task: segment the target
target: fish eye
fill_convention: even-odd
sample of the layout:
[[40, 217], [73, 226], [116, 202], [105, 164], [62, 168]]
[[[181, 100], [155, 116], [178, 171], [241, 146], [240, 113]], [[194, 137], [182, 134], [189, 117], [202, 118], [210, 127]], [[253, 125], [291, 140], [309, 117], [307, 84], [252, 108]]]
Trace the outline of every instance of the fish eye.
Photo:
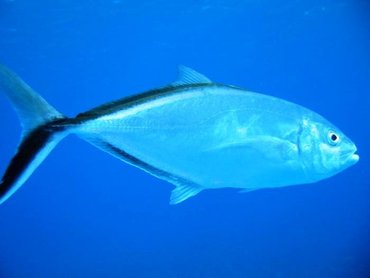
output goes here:
[[339, 135], [334, 132], [330, 131], [328, 134], [328, 140], [331, 145], [337, 145], [339, 143], [340, 139]]

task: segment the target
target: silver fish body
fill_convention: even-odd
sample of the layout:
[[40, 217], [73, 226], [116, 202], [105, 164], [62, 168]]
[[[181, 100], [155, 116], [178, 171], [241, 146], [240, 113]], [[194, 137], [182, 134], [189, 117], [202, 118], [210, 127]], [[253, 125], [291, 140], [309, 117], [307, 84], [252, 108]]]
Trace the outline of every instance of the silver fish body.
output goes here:
[[74, 118], [55, 122], [51, 125], [64, 135], [73, 133], [101, 149], [123, 160], [175, 185], [170, 199], [173, 204], [181, 202], [205, 189], [210, 189], [230, 187], [243, 189], [247, 191], [265, 188], [270, 188], [309, 183], [329, 177], [356, 163], [359, 158], [354, 144], [339, 130], [321, 116], [299, 105], [274, 97], [247, 91], [236, 87], [213, 83], [206, 77], [188, 68], [182, 67], [180, 79], [169, 86], [129, 98], [106, 104], [81, 114]]

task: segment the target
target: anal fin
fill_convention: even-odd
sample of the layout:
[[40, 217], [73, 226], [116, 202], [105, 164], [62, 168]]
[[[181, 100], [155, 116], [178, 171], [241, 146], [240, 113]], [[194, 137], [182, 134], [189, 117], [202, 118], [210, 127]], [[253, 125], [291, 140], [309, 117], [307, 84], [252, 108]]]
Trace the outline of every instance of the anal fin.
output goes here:
[[170, 200], [170, 204], [172, 205], [180, 203], [186, 200], [191, 197], [195, 196], [203, 190], [204, 189], [194, 184], [178, 184], [175, 189], [172, 190]]

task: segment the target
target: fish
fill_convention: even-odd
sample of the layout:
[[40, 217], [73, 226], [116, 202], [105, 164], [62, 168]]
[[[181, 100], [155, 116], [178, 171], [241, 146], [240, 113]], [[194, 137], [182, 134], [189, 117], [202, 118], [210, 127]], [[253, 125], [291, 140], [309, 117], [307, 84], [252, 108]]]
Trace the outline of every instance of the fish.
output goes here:
[[[180, 66], [178, 79], [169, 85], [107, 103], [72, 117], [68, 117], [59, 112], [12, 71], [4, 65], [0, 65], [0, 89], [13, 105], [22, 126], [22, 133], [20, 143], [3, 176], [0, 185], [0, 203], [4, 202], [20, 188], [60, 141], [68, 135], [76, 135], [101, 150], [115, 157], [175, 186], [171, 193], [170, 204], [178, 204], [207, 189], [236, 188], [242, 192], [312, 183], [328, 178], [355, 164], [359, 159], [356, 146], [346, 135], [322, 116], [300, 105], [272, 96], [245, 90], [239, 87], [212, 82], [208, 77], [188, 67]], [[135, 182], [130, 182], [129, 186], [133, 186]]]

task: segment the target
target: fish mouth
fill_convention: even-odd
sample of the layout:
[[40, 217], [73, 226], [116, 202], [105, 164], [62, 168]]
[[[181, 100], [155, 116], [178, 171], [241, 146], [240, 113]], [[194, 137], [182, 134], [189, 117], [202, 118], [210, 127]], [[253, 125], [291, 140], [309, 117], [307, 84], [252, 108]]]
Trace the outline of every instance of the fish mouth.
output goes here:
[[357, 148], [355, 147], [351, 150], [346, 152], [341, 155], [341, 159], [347, 163], [351, 165], [352, 165], [358, 162], [360, 157], [359, 156], [357, 153]]
[[355, 152], [351, 154], [350, 159], [352, 161], [355, 163], [358, 162], [360, 157], [359, 156], [359, 155]]
[[353, 164], [357, 163], [358, 162], [360, 158], [357, 152], [357, 148], [355, 148], [352, 152], [348, 153], [347, 159]]

